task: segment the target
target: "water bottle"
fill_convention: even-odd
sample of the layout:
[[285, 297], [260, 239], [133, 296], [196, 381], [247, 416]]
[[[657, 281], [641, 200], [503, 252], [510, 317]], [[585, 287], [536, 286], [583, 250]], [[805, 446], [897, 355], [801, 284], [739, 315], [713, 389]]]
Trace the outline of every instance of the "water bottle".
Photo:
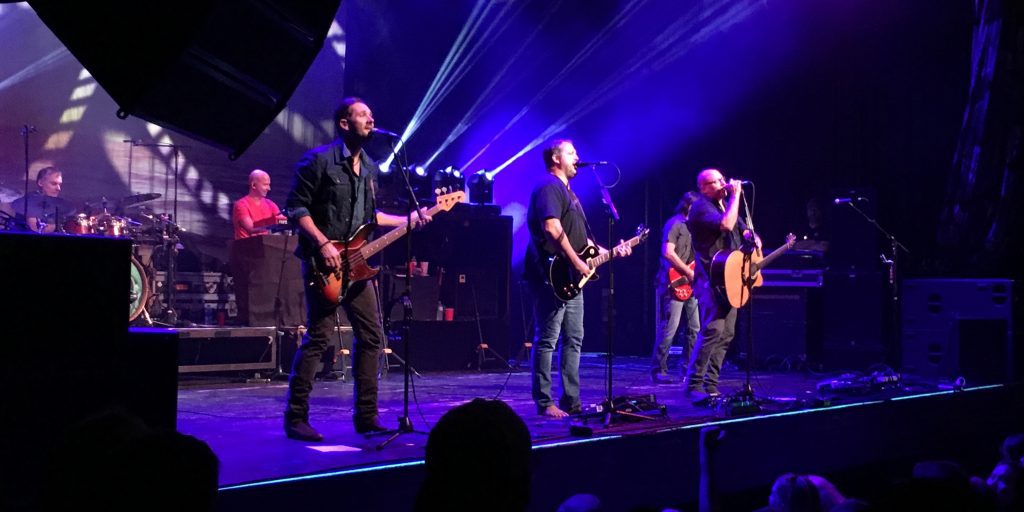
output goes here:
[[436, 313], [436, 321], [440, 321], [444, 320], [444, 308], [443, 304], [439, 301], [438, 302]]
[[214, 318], [214, 308], [213, 304], [207, 303], [204, 306], [204, 319], [203, 324], [208, 326], [213, 324]]

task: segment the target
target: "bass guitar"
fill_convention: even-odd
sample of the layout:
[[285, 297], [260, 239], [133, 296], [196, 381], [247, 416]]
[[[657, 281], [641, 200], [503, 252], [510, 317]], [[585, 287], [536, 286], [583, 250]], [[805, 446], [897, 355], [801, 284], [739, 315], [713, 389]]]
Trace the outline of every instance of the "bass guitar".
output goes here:
[[[377, 226], [372, 223], [362, 225], [347, 241], [330, 241], [341, 255], [341, 268], [333, 269], [327, 268], [320, 257], [314, 257], [313, 285], [319, 289], [323, 297], [332, 304], [337, 304], [342, 301], [353, 284], [373, 278], [379, 273], [380, 268], [369, 267], [368, 259], [407, 233], [408, 225], [397, 227], [371, 242], [366, 242]], [[455, 204], [464, 200], [466, 192], [458, 191], [436, 197], [436, 204], [427, 211], [428, 215], [432, 216], [442, 211], [450, 211]]]
[[[687, 300], [693, 295], [692, 282], [671, 266], [668, 273], [669, 283], [669, 287], [672, 291], [675, 299], [681, 301]], [[691, 271], [695, 270], [696, 260], [688, 265]]]
[[[597, 279], [596, 268], [612, 259], [615, 250], [610, 250], [601, 255], [597, 246], [589, 245], [577, 254], [584, 261], [589, 265], [590, 272], [585, 275], [578, 272], [568, 259], [560, 255], [555, 255], [550, 259], [549, 270], [549, 282], [556, 297], [562, 301], [568, 301], [578, 296], [586, 282]], [[637, 235], [615, 247], [634, 247], [645, 241], [650, 230], [641, 224], [637, 229]]]
[[741, 250], [723, 251], [716, 253], [712, 261], [710, 278], [712, 286], [724, 288], [726, 295], [731, 306], [738, 309], [749, 301], [752, 289], [763, 285], [763, 276], [760, 271], [781, 255], [790, 249], [795, 244], [796, 238], [791, 232], [786, 238], [786, 243], [775, 250], [766, 257], [762, 256], [762, 249], [755, 249], [747, 258], [745, 253]]

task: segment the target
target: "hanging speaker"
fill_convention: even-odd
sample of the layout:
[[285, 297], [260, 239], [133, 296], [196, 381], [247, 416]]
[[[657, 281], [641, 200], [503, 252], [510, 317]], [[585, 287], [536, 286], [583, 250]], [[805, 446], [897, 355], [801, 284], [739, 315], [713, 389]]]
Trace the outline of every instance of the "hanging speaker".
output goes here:
[[101, 2], [73, 2], [53, 0], [37, 0], [28, 2], [44, 22], [119, 105], [118, 117], [134, 116], [227, 150], [232, 159], [243, 153], [281, 111], [321, 49], [341, 0], [307, 0], [295, 3], [282, 0], [190, 0], [155, 4], [116, 0]]

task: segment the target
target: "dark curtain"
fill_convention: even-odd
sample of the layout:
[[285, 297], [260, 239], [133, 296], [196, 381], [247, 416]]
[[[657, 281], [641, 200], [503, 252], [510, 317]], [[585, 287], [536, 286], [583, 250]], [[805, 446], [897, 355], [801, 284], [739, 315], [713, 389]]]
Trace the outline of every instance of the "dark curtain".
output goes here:
[[1024, 43], [1023, 7], [1018, 2], [1006, 0], [976, 0], [973, 36], [970, 91], [948, 185], [945, 203], [938, 226], [937, 241], [945, 253], [944, 261], [953, 275], [988, 277], [1011, 277], [1020, 280], [1024, 275], [1019, 264], [1024, 254], [1023, 217], [1018, 206], [1023, 200], [1021, 174], [1024, 163], [1024, 140], [1021, 135], [1024, 122]]

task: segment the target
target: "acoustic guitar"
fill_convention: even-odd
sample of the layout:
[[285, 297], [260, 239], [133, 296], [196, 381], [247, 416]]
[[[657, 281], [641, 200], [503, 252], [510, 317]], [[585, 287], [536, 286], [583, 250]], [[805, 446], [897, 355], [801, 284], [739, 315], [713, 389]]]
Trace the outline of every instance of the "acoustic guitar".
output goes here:
[[723, 288], [731, 306], [735, 308], [740, 308], [748, 302], [753, 288], [763, 285], [763, 277], [760, 271], [769, 265], [777, 258], [793, 247], [797, 238], [791, 233], [786, 236], [786, 243], [765, 257], [760, 249], [755, 249], [748, 257], [742, 250], [720, 251], [713, 257], [711, 268], [711, 284], [716, 287]]

